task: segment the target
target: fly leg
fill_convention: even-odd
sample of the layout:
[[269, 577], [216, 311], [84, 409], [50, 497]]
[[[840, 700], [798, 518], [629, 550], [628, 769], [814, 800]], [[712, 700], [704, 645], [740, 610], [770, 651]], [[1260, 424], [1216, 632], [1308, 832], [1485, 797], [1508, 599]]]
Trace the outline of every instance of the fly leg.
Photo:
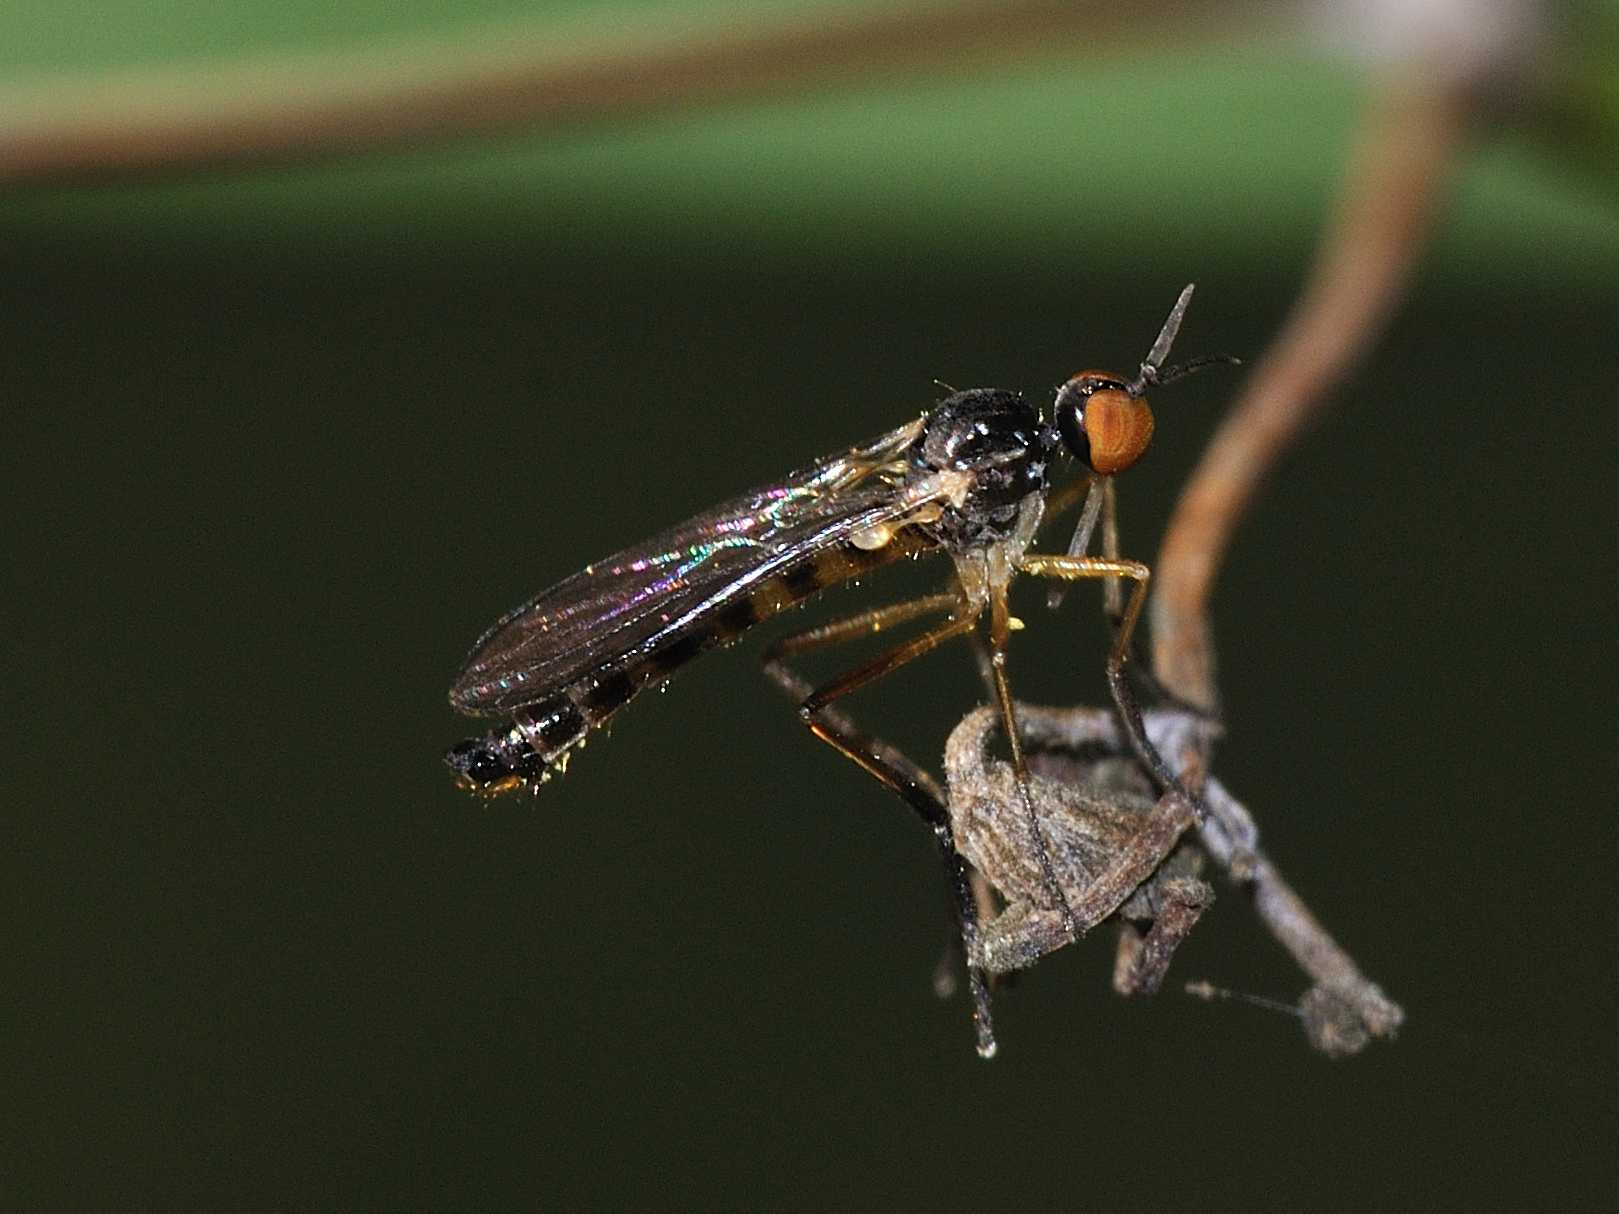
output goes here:
[[1119, 621], [1106, 669], [1110, 691], [1120, 714], [1132, 749], [1162, 789], [1178, 791], [1195, 807], [1200, 823], [1207, 815], [1201, 800], [1188, 792], [1148, 738], [1137, 701], [1126, 674], [1132, 647], [1132, 637], [1148, 593], [1151, 575], [1149, 567], [1137, 561], [1097, 557], [1033, 554], [1024, 556], [1019, 569], [1036, 575], [1067, 581], [1126, 578], [1134, 584]]
[[[1120, 560], [1118, 509], [1115, 482], [1113, 476], [1093, 476], [1088, 481], [1080, 481], [1065, 487], [1071, 495], [1078, 486], [1087, 487], [1081, 517], [1067, 551], [1069, 557], [1084, 558], [1091, 539], [1100, 523], [1102, 557], [1115, 561]], [[1156, 701], [1181, 708], [1205, 720], [1212, 720], [1216, 716], [1209, 709], [1188, 703], [1165, 688], [1148, 665], [1141, 661], [1139, 651], [1132, 640], [1129, 644], [1129, 657], [1133, 663], [1130, 668]], [[1116, 576], [1107, 576], [1104, 583], [1104, 613], [1116, 638], [1122, 628], [1125, 610], [1122, 580]], [[1055, 611], [1062, 603], [1066, 590], [1065, 584], [1059, 580], [1048, 590], [1047, 608]], [[1048, 502], [1048, 515], [1052, 512]]]
[[[1134, 674], [1156, 702], [1178, 708], [1207, 722], [1218, 723], [1218, 709], [1193, 704], [1174, 694], [1160, 682], [1150, 665], [1142, 661], [1139, 649], [1132, 638], [1129, 647], [1129, 657]], [[1114, 477], [1099, 478], [1102, 488], [1101, 523], [1102, 555], [1109, 560], [1120, 560], [1118, 507]], [[1123, 583], [1119, 577], [1108, 577], [1104, 584], [1104, 610], [1116, 638], [1123, 625], [1124, 613]]]
[[[941, 624], [873, 658], [864, 665], [820, 687], [802, 701], [799, 715], [813, 733], [883, 782], [890, 783], [859, 749], [847, 746], [822, 724], [821, 715], [826, 706], [925, 654], [941, 644], [974, 628], [979, 612], [969, 600], [945, 594], [882, 608], [783, 639], [766, 656], [767, 663], [784, 655], [862, 635], [892, 621], [908, 619], [952, 603], [955, 608], [951, 617]], [[1004, 583], [990, 594], [992, 613], [990, 671], [994, 692], [1000, 707], [1012, 754], [1014, 770], [1042, 872], [1070, 939], [1077, 939], [1081, 931], [1057, 877], [1033, 803], [1029, 774], [1022, 749], [1005, 665], [1011, 627]]]
[[1042, 876], [1053, 897], [1068, 941], [1078, 940], [1082, 929], [1056, 874], [1034, 805], [1031, 783], [1006, 667], [1011, 625], [1006, 581], [993, 584], [991, 591], [990, 666], [994, 690], [1011, 754], [1014, 776], [1027, 819]]
[[876, 634], [894, 626], [925, 615], [951, 611], [961, 604], [961, 597], [954, 593], [940, 593], [873, 609], [789, 634], [772, 642], [766, 650], [761, 664], [771, 676], [772, 668], [783, 666], [782, 660], [797, 654]]
[[[844, 712], [815, 700], [823, 695], [786, 663], [787, 656], [870, 634], [920, 616], [961, 606], [959, 595], [942, 594], [873, 610], [782, 638], [769, 647], [762, 662], [765, 675], [801, 703], [800, 715], [812, 732], [899, 795], [928, 824], [938, 846], [959, 921], [963, 956], [970, 959], [978, 950], [980, 915], [972, 871], [956, 849], [945, 793], [933, 777], [894, 746], [857, 728]], [[987, 1059], [996, 1052], [988, 981], [983, 971], [967, 962], [978, 1054]], [[956, 633], [971, 628], [975, 620], [968, 617], [964, 628], [954, 619], [908, 643], [895, 648], [870, 665], [892, 662], [852, 685], [849, 690], [922, 654]], [[915, 642], [944, 634], [918, 650]], [[896, 662], [892, 656], [915, 649]]]

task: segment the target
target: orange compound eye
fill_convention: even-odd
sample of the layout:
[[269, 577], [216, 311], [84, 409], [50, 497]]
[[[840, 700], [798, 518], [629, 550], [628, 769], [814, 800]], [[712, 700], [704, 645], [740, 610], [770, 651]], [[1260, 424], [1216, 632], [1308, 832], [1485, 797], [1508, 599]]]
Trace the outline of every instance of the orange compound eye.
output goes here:
[[1102, 387], [1091, 393], [1084, 404], [1082, 423], [1089, 446], [1089, 463], [1093, 470], [1102, 475], [1110, 475], [1125, 470], [1139, 460], [1149, 446], [1154, 430], [1154, 418], [1145, 398], [1131, 395], [1120, 387]]

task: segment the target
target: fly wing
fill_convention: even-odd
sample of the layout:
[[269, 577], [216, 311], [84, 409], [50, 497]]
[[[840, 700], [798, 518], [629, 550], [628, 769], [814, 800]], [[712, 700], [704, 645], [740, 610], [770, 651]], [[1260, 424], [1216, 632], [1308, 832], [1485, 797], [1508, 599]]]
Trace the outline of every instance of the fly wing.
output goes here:
[[472, 714], [496, 714], [536, 702], [588, 674], [692, 626], [749, 591], [778, 568], [858, 532], [894, 519], [944, 494], [932, 486], [902, 492], [887, 475], [921, 428], [918, 421], [728, 501], [573, 575], [503, 617], [479, 639], [456, 678], [449, 697], [456, 708]]

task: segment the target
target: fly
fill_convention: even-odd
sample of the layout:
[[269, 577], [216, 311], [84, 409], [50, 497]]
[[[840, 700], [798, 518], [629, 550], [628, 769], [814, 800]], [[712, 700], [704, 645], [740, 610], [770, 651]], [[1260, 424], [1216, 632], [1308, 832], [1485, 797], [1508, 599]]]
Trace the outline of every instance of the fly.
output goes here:
[[[800, 698], [799, 716], [812, 733], [906, 799], [934, 830], [949, 870], [969, 947], [977, 925], [964, 867], [928, 775], [889, 746], [857, 731], [833, 704], [953, 639], [970, 635], [988, 613], [989, 675], [1043, 877], [1070, 935], [1080, 930], [1052, 868], [1035, 812], [1005, 662], [1015, 624], [1008, 607], [1008, 588], [1019, 572], [1065, 582], [1096, 579], [1131, 582], [1107, 664], [1109, 685], [1136, 752], [1165, 789], [1179, 785], [1148, 740], [1124, 672], [1151, 575], [1146, 564], [1086, 551], [1115, 474], [1135, 464], [1150, 444], [1154, 424], [1145, 391], [1227, 358], [1215, 356], [1163, 368], [1194, 288], [1184, 288], [1135, 378], [1084, 370], [1057, 389], [1049, 422], [1021, 394], [999, 389], [956, 390], [920, 418], [720, 505], [581, 571], [502, 617], [477, 641], [450, 689], [450, 703], [464, 714], [504, 718], [498, 729], [452, 747], [445, 758], [463, 787], [487, 796], [533, 788], [564, 769], [571, 755], [643, 690], [663, 684], [684, 664], [820, 592], [907, 557], [942, 551], [950, 557], [954, 575], [946, 592], [874, 609], [787, 636], [766, 651], [766, 671]], [[784, 665], [789, 656], [929, 617], [932, 626], [837, 678], [814, 688]], [[1053, 462], [1062, 451], [1083, 466], [1086, 499], [1072, 543], [1062, 556], [1029, 551], [1047, 506]]]

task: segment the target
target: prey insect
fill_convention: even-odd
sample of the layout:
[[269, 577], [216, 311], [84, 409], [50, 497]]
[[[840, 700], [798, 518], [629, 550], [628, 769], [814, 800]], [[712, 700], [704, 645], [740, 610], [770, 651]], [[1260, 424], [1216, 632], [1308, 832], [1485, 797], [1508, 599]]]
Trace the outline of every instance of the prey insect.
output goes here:
[[[571, 755], [643, 690], [663, 683], [686, 663], [819, 592], [910, 556], [941, 552], [951, 559], [953, 576], [946, 592], [878, 608], [781, 638], [766, 654], [767, 671], [800, 696], [799, 716], [812, 733], [903, 797], [932, 828], [948, 869], [966, 939], [976, 934], [976, 920], [964, 863], [954, 846], [950, 821], [919, 767], [855, 729], [832, 705], [955, 638], [968, 637], [988, 615], [988, 674], [1042, 880], [1069, 939], [1082, 931], [1055, 870], [1035, 808], [1006, 667], [1010, 634], [1009, 585], [1019, 572], [1066, 582], [1095, 579], [1129, 581], [1107, 665], [1109, 684], [1134, 750], [1162, 788], [1177, 781], [1149, 742], [1124, 671], [1151, 574], [1146, 564], [1112, 555], [1085, 555], [1112, 476], [1134, 464], [1148, 449], [1154, 426], [1145, 391], [1227, 358], [1214, 357], [1163, 367], [1193, 291], [1186, 287], [1135, 377], [1083, 370], [1057, 389], [1049, 421], [1019, 393], [991, 388], [954, 392], [916, 420], [731, 500], [575, 574], [501, 618], [478, 640], [450, 689], [451, 704], [466, 714], [504, 717], [501, 727], [452, 747], [445, 758], [464, 787], [489, 796], [535, 787], [565, 767]], [[790, 656], [932, 616], [928, 628], [818, 688], [803, 683], [784, 664]], [[1073, 542], [1061, 556], [1030, 552], [1051, 491], [1053, 464], [1062, 452], [1081, 466], [1087, 498]], [[976, 1002], [987, 1010], [981, 970], [972, 968]]]
[[[1086, 761], [1065, 748], [1078, 710], [1019, 705], [1019, 721], [1033, 764], [1038, 819], [1070, 908], [1086, 931], [1111, 917], [1121, 926], [1112, 984], [1120, 995], [1151, 994], [1160, 987], [1172, 955], [1213, 899], [1212, 890], [1201, 880], [1202, 854], [1195, 841], [1182, 841], [1196, 819], [1193, 805], [1175, 788], [1154, 799], [1141, 768], [1105, 747], [1112, 729], [1098, 730], [1096, 753]], [[1004, 904], [981, 924], [975, 941], [968, 941], [968, 963], [994, 975], [1022, 969], [1071, 941], [1033, 855], [1032, 840], [1008, 765], [990, 757], [988, 742], [1000, 721], [987, 706], [969, 713], [950, 735], [945, 754], [949, 812], [958, 848]]]

